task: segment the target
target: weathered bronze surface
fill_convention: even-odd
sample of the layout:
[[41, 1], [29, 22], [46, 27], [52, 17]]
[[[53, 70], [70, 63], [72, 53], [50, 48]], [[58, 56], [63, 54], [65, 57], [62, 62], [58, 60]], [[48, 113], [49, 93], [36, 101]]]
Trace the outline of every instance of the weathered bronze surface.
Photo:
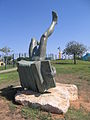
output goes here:
[[31, 89], [31, 90], [42, 93], [49, 89], [50, 88], [54, 87], [56, 86], [54, 78], [55, 72], [50, 63], [50, 61], [45, 61], [47, 60], [43, 61], [35, 61], [31, 62], [22, 60], [19, 62], [18, 63], [18, 68], [20, 79], [21, 84], [23, 88]]

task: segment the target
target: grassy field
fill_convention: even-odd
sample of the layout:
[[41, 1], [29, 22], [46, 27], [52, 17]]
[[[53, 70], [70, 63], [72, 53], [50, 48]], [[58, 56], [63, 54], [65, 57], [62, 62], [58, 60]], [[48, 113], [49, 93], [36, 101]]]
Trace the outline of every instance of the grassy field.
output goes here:
[[59, 74], [65, 74], [63, 75], [68, 74], [70, 75], [71, 74], [74, 76], [76, 76], [82, 80], [88, 81], [89, 86], [90, 84], [90, 62], [86, 61], [82, 61], [78, 60], [76, 65], [72, 63], [74, 62], [70, 60], [60, 60], [56, 61], [52, 61], [52, 63], [55, 67], [57, 72], [57, 76]]
[[12, 72], [0, 74], [0, 88], [3, 88], [5, 86], [6, 88], [9, 84], [10, 87], [10, 85], [14, 85], [14, 86], [19, 84], [19, 77], [17, 71], [13, 71], [15, 72]]
[[[66, 114], [62, 116], [61, 115], [57, 115], [41, 111], [41, 110], [25, 107], [18, 105], [16, 105], [14, 100], [14, 96], [18, 89], [21, 89], [19, 88], [15, 88], [16, 85], [19, 85], [19, 77], [17, 72], [16, 71], [8, 73], [2, 74], [0, 74], [0, 104], [3, 98], [3, 102], [9, 101], [7, 102], [9, 108], [8, 108], [10, 112], [8, 113], [10, 117], [13, 116], [17, 117], [16, 118], [20, 117], [21, 120], [27, 119], [30, 120], [90, 120], [90, 62], [81, 61], [77, 61], [77, 64], [75, 65], [74, 66], [73, 61], [69, 60], [58, 60], [56, 61], [52, 61], [52, 65], [56, 67], [57, 74], [56, 77], [56, 81], [62, 83], [69, 83], [77, 85], [79, 90], [79, 100], [73, 103], [71, 103], [71, 106]], [[1, 106], [5, 103], [1, 104], [0, 105]], [[19, 111], [18, 113], [16, 112]], [[13, 118], [14, 120], [14, 117]]]
[[[6, 68], [7, 69], [13, 68], [13, 66], [14, 65], [7, 65]], [[5, 66], [0, 66], [0, 71], [3, 70], [5, 70]], [[16, 66], [17, 65], [14, 66], [15, 68]]]

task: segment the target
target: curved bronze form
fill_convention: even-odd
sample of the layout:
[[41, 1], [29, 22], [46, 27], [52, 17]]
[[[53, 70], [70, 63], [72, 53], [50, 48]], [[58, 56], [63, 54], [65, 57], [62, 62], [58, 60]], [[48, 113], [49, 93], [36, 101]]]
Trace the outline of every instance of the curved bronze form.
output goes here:
[[52, 22], [50, 26], [43, 35], [42, 35], [40, 39], [40, 43], [39, 44], [35, 38], [30, 39], [32, 40], [31, 41], [29, 48], [29, 56], [31, 60], [44, 60], [46, 56], [46, 50], [47, 40], [49, 36], [53, 33], [55, 26], [57, 23], [58, 16], [57, 16], [56, 12], [52, 11]]
[[31, 60], [34, 55], [35, 53], [36, 55], [37, 47], [37, 42], [35, 38], [32, 38], [30, 43], [29, 50], [29, 57]]

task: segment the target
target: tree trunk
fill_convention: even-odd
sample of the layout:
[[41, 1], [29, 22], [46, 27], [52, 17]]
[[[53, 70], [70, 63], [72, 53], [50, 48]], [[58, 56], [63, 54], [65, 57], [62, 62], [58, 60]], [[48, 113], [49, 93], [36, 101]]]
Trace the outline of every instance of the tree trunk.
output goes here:
[[74, 54], [74, 64], [76, 64], [76, 54]]
[[7, 66], [7, 60], [6, 56], [4, 57], [5, 61], [5, 70]]

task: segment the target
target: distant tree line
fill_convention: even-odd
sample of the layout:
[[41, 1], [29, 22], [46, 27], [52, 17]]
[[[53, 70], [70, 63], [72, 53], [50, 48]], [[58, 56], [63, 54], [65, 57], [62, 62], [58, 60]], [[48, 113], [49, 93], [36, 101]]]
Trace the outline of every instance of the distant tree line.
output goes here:
[[[68, 56], [72, 55], [73, 56], [74, 64], [78, 63], [76, 61], [77, 59], [81, 59], [82, 55], [87, 51], [86, 45], [85, 47], [84, 45], [79, 43], [75, 41], [70, 41], [72, 42], [68, 42], [64, 50], [63, 49], [63, 54], [64, 56], [68, 55]], [[26, 55], [26, 53], [22, 54], [19, 53], [17, 58], [15, 60], [15, 54], [8, 54], [13, 52], [12, 51], [9, 47], [5, 46], [6, 47], [0, 48], [1, 53], [2, 51], [4, 55], [5, 68], [6, 70], [6, 65], [9, 64], [13, 64], [13, 66], [14, 66], [16, 62], [21, 60], [25, 60], [29, 61], [29, 56]], [[58, 59], [57, 55], [54, 56], [54, 54], [50, 54], [46, 56], [47, 61], [49, 58], [51, 60]], [[66, 58], [67, 57], [63, 58], [66, 59]]]

